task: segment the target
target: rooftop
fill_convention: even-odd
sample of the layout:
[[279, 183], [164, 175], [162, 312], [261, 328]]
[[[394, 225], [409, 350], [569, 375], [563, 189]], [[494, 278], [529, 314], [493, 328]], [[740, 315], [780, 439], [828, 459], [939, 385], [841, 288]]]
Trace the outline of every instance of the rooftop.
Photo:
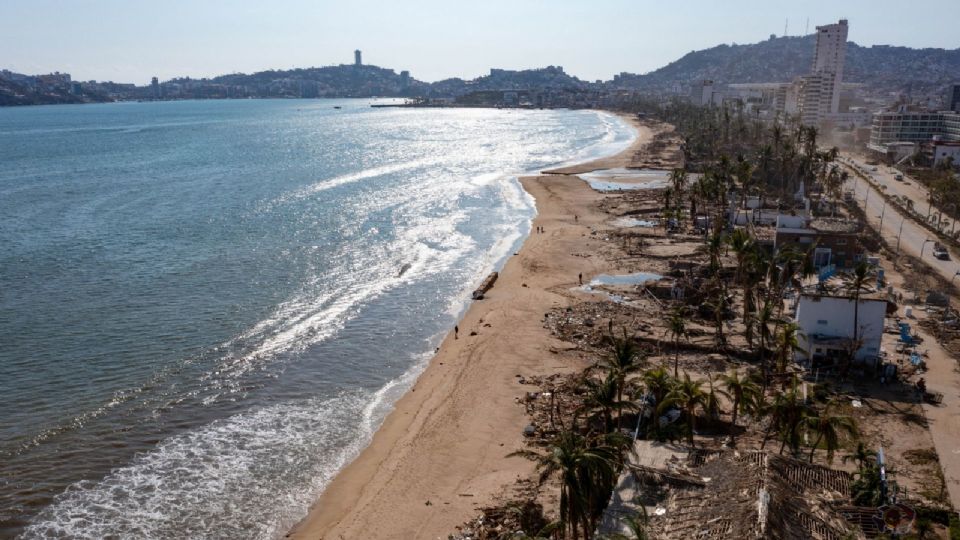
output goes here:
[[843, 510], [859, 510], [848, 506], [852, 478], [850, 474], [781, 455], [759, 451], [740, 452], [733, 450], [716, 451], [704, 450], [690, 450], [681, 469], [679, 462], [673, 471], [654, 471], [642, 466], [639, 474], [653, 481], [665, 482], [669, 486], [667, 498], [651, 518], [651, 527], [656, 531], [655, 537], [667, 539], [686, 539], [769, 538], [838, 540], [846, 537], [854, 528]]
[[862, 224], [856, 220], [849, 220], [841, 218], [816, 218], [810, 222], [810, 228], [820, 232], [845, 233], [858, 233], [862, 228]]

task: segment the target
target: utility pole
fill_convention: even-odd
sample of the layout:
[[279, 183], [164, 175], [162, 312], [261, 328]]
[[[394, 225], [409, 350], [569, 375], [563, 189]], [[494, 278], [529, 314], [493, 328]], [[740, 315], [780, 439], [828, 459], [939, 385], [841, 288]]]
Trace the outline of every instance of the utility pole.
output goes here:
[[903, 226], [906, 217], [902, 217], [901, 224], [899, 228], [898, 236], [897, 237], [896, 254], [898, 257], [899, 253], [900, 247], [900, 242]]
[[886, 200], [885, 198], [884, 201], [880, 218], [879, 227], [879, 233], [882, 239], [883, 232], [882, 234], [882, 225], [885, 212]]

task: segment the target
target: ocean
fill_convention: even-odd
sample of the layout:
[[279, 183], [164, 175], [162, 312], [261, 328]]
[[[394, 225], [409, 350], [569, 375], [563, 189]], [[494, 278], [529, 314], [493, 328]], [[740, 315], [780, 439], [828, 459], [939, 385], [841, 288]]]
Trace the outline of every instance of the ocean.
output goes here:
[[298, 521], [335, 473], [361, 451], [394, 403], [411, 385], [466, 305], [472, 288], [516, 250], [529, 231], [535, 203], [519, 186], [517, 175], [613, 153], [627, 147], [636, 134], [615, 115], [596, 111], [370, 108], [371, 100], [227, 100], [0, 108], [0, 537], [278, 539]]

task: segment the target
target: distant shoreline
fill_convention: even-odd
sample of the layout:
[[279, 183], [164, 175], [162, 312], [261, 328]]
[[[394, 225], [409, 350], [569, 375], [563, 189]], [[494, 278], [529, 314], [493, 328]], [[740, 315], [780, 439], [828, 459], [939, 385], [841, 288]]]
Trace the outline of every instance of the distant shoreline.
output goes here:
[[[266, 100], [289, 101], [324, 101], [347, 100], [387, 100], [412, 99], [404, 97], [387, 97], [383, 96], [371, 97], [318, 97], [312, 98], [272, 96], [268, 97], [218, 98], [186, 98], [182, 99], [124, 100], [91, 101], [62, 103], [0, 104], [0, 109], [15, 109], [31, 107], [70, 106], [142, 103], [204, 102], [221, 101], [262, 101]], [[544, 110], [593, 110], [610, 112], [616, 114], [616, 112], [601, 108], [557, 106], [542, 107], [532, 106], [502, 106], [467, 104], [418, 104], [398, 103], [396, 104], [371, 104], [370, 108], [422, 108], [477, 109]]]

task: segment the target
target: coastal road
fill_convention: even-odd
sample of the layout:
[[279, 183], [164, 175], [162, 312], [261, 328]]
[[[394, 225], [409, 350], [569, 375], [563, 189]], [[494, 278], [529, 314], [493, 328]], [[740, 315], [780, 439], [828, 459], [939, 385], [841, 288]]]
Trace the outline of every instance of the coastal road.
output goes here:
[[[933, 245], [937, 238], [934, 234], [914, 221], [911, 217], [901, 213], [897, 208], [887, 203], [877, 186], [887, 186], [885, 192], [889, 194], [903, 194], [915, 200], [919, 193], [908, 195], [906, 189], [915, 186], [914, 182], [905, 187], [890, 176], [889, 180], [883, 180], [868, 182], [852, 175], [844, 189], [853, 190], [856, 202], [861, 208], [866, 208], [867, 218], [870, 226], [876, 230], [880, 228], [882, 218], [882, 236], [895, 251], [899, 243], [899, 251], [921, 259], [948, 281], [952, 280], [960, 269], [960, 265], [953, 256], [946, 260], [937, 259], [933, 255]], [[921, 200], [926, 200], [925, 194]]]
[[907, 197], [912, 200], [919, 210], [926, 210], [928, 203], [927, 191], [924, 186], [905, 174], [904, 181], [896, 181], [895, 176], [901, 172], [884, 164], [872, 165], [867, 164], [865, 160], [859, 157], [841, 153], [841, 163], [848, 166], [859, 168], [862, 173], [872, 178], [874, 182], [887, 187], [886, 192], [891, 195], [898, 195]]
[[[938, 456], [949, 496], [954, 508], [960, 508], [960, 374], [957, 370], [957, 361], [930, 336], [926, 336], [923, 347], [928, 353], [927, 361], [928, 371], [926, 375], [928, 390], [943, 393], [943, 402], [938, 406], [924, 403], [923, 407]], [[852, 177], [845, 189], [854, 189], [857, 204], [866, 210], [868, 224], [875, 230], [879, 230], [892, 248], [896, 250], [898, 235], [900, 251], [919, 258], [923, 252], [922, 260], [947, 280], [951, 280], [960, 270], [960, 265], [954, 259], [946, 260], [935, 259], [932, 254], [934, 235], [911, 218], [903, 215], [895, 207], [886, 204], [877, 186], [887, 185], [887, 192], [911, 197], [915, 201], [926, 201], [926, 195], [916, 190], [911, 194], [902, 183], [894, 180], [893, 174], [888, 171], [871, 174], [869, 166], [867, 175], [875, 179], [876, 184]], [[915, 187], [915, 182], [908, 180]]]

